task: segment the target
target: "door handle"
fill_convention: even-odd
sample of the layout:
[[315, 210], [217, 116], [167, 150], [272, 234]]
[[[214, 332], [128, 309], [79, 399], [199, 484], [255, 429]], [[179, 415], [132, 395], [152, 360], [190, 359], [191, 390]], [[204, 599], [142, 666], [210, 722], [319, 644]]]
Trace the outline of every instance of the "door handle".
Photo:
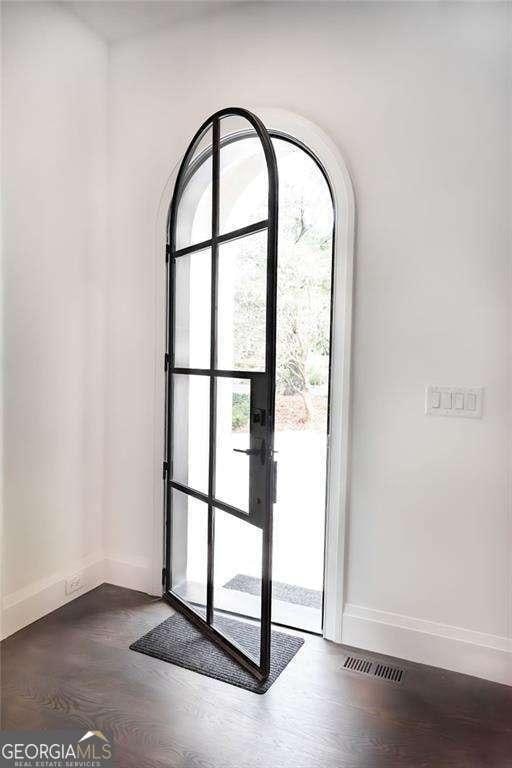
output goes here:
[[241, 453], [245, 454], [249, 456], [258, 455], [260, 456], [261, 464], [264, 465], [266, 458], [266, 450], [265, 441], [263, 440], [260, 448], [238, 449], [231, 449], [235, 452]]

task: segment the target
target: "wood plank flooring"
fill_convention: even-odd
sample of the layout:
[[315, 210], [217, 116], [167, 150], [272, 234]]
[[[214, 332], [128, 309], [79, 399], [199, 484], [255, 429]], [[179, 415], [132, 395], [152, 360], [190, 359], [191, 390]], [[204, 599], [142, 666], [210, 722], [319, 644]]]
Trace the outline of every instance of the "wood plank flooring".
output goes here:
[[256, 695], [129, 650], [129, 644], [171, 614], [167, 605], [144, 594], [104, 584], [2, 642], [1, 728], [18, 730], [75, 727], [103, 730], [114, 742], [116, 767], [130, 768], [512, 768], [512, 688], [453, 673], [391, 659], [407, 670], [404, 682], [399, 686], [341, 669], [348, 649], [306, 634], [306, 643], [266, 695]]

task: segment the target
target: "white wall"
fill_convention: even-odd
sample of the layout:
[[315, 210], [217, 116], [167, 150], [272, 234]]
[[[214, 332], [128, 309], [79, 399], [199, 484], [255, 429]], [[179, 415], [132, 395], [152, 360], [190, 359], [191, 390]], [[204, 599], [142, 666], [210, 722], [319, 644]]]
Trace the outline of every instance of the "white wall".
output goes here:
[[[112, 46], [110, 77], [111, 220], [106, 465], [106, 551], [148, 573], [153, 552], [154, 438], [162, 419], [152, 400], [155, 386], [156, 271], [163, 278], [163, 264], [156, 254], [156, 215], [166, 179], [202, 118], [227, 104], [277, 106], [302, 114], [321, 126], [338, 143], [352, 171], [357, 200], [358, 234], [355, 304], [352, 473], [345, 641], [512, 682], [511, 648], [510, 395], [510, 194], [509, 5], [496, 3], [336, 3], [258, 4], [234, 6], [222, 14]], [[428, 383], [486, 386], [483, 420], [428, 419], [424, 414], [424, 388]]]
[[3, 585], [5, 635], [65, 600], [63, 577], [84, 568], [89, 586], [97, 584], [103, 547], [103, 465], [105, 377], [105, 283], [107, 174], [107, 46], [59, 3], [2, 3], [2, 108], [4, 325], [4, 439], [5, 447]]
[[[155, 288], [164, 264], [157, 252], [157, 217], [163, 186], [199, 122], [213, 110], [230, 104], [276, 106], [302, 114], [322, 127], [341, 148], [354, 177], [358, 218], [355, 305], [352, 474], [344, 642], [512, 682], [511, 515], [510, 225], [510, 5], [502, 3], [266, 3], [237, 5], [154, 34], [114, 44], [110, 50], [59, 3], [3, 3], [3, 111], [4, 365], [5, 497], [3, 569], [6, 634], [64, 601], [64, 576], [84, 568], [90, 587], [104, 579], [147, 590], [153, 587], [159, 469], [153, 453], [162, 429], [160, 406], [154, 402], [155, 374], [163, 375], [155, 342], [157, 324], [163, 322]], [[423, 413], [424, 387], [430, 383], [486, 386], [483, 421], [427, 418]], [[110, 246], [107, 252], [107, 139], [110, 176]]]

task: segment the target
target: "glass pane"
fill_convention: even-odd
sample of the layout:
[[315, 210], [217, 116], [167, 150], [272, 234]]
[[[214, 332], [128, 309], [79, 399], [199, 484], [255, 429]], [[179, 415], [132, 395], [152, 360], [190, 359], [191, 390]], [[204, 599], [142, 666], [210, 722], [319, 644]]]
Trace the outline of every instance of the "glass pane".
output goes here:
[[210, 127], [202, 137], [188, 163], [182, 185], [182, 190], [177, 211], [175, 244], [176, 250], [211, 239], [212, 182], [212, 132]]
[[226, 370], [265, 371], [266, 326], [267, 230], [219, 245], [218, 262], [218, 302], [217, 367]]
[[[241, 646], [256, 663], [260, 663], [261, 579], [262, 559], [262, 533], [261, 529], [216, 508], [215, 513], [214, 557], [214, 613], [213, 624], [227, 636]], [[257, 623], [252, 623], [250, 629], [235, 618], [222, 615], [221, 610], [255, 619]]]
[[217, 382], [216, 456], [216, 475], [215, 494], [216, 498], [245, 512], [249, 511], [249, 479], [250, 457], [243, 453], [236, 452], [234, 449], [244, 450], [249, 448], [250, 436], [250, 381], [218, 377]]
[[210, 248], [176, 258], [175, 267], [175, 363], [177, 367], [210, 368], [211, 284], [211, 253]]
[[171, 590], [188, 603], [198, 613], [204, 618], [206, 617], [207, 580], [207, 546], [208, 508], [206, 504], [177, 490], [172, 490], [171, 531]]
[[233, 115], [221, 120], [220, 180], [219, 199], [220, 208], [219, 217], [219, 233], [223, 234], [268, 218], [268, 174], [266, 161], [261, 142], [254, 129], [245, 119]]
[[206, 493], [208, 489], [209, 450], [209, 408], [210, 380], [208, 376], [201, 376], [181, 374], [174, 374], [173, 379], [172, 461], [172, 479], [181, 484]]

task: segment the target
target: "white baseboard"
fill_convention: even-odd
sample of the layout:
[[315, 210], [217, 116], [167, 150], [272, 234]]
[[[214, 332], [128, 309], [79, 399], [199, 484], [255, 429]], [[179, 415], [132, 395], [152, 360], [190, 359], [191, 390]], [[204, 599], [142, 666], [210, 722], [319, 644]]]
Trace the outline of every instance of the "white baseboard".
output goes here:
[[[49, 577], [35, 582], [3, 598], [0, 637], [4, 639], [63, 605], [73, 600], [100, 585], [104, 580], [104, 554], [96, 554], [76, 562], [65, 571], [54, 574]], [[66, 580], [76, 573], [82, 573], [85, 586], [81, 589], [69, 595], [66, 594]]]
[[104, 567], [104, 581], [112, 584], [147, 593], [161, 595], [161, 592], [155, 593], [154, 586], [154, 569], [150, 561], [144, 558], [129, 560], [124, 559], [120, 556], [114, 555], [110, 555], [105, 558]]
[[[347, 603], [343, 615], [342, 642], [347, 645], [463, 673], [506, 684], [512, 685], [512, 639], [359, 606]], [[128, 560], [116, 555], [97, 554], [77, 562], [70, 568], [4, 597], [2, 604], [2, 623], [0, 629], [0, 638], [5, 638], [105, 582], [155, 595], [155, 571], [147, 559]], [[86, 587], [67, 596], [65, 590], [66, 579], [78, 572], [83, 573]]]
[[347, 645], [471, 675], [512, 686], [512, 639], [386, 612], [347, 603], [343, 615], [342, 642]]
[[[56, 573], [45, 579], [39, 580], [3, 598], [0, 626], [0, 639], [4, 639], [67, 603], [106, 582], [154, 595], [155, 572], [148, 560], [141, 559], [128, 561], [114, 555], [105, 556], [102, 552], [78, 561], [63, 572]], [[66, 595], [66, 580], [76, 573], [82, 573], [85, 586], [72, 594]]]

